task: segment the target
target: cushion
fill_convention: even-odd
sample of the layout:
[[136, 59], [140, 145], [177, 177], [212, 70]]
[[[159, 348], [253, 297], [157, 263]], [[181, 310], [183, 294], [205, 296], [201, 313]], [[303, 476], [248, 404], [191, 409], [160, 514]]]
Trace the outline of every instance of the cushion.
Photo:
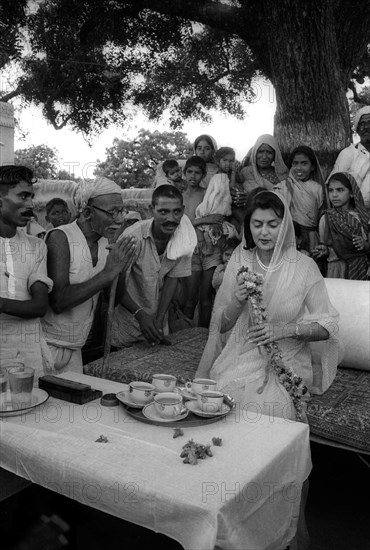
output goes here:
[[[330, 278], [326, 278], [325, 282], [328, 292], [330, 300], [339, 313], [340, 317], [339, 322], [339, 337], [342, 341], [344, 345], [344, 356], [340, 364], [341, 367], [365, 370], [370, 370], [370, 281], [356, 281]], [[321, 343], [315, 343], [315, 349], [320, 349]]]

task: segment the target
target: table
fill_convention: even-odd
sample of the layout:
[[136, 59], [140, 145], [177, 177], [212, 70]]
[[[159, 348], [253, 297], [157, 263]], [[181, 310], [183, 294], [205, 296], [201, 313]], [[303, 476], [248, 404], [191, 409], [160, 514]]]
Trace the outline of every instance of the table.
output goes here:
[[[99, 399], [81, 406], [51, 398], [47, 402], [23, 416], [3, 418], [0, 423], [0, 466], [28, 480], [104, 512], [164, 534], [176, 540], [187, 550], [210, 550], [217, 546], [226, 549], [283, 550], [294, 535], [299, 510], [301, 486], [311, 469], [308, 425], [265, 416], [237, 409], [218, 422], [184, 429], [184, 437], [173, 438], [173, 428], [141, 423], [129, 416], [122, 405], [112, 408], [102, 407]], [[179, 456], [183, 445], [192, 438], [199, 443], [210, 443], [213, 436], [222, 438], [222, 447], [212, 447], [214, 456], [201, 461], [195, 466], [184, 464]], [[68, 372], [61, 377], [88, 383], [106, 393], [116, 393], [122, 389], [121, 383]], [[108, 438], [108, 443], [95, 442], [101, 434]]]
[[[347, 364], [344, 368], [340, 367], [331, 387], [323, 395], [312, 395], [308, 404], [307, 413], [311, 434], [311, 440], [326, 445], [337, 446], [349, 451], [362, 455], [370, 454], [370, 424], [368, 411], [370, 398], [370, 371], [351, 368]], [[103, 372], [103, 359], [101, 358], [84, 365], [84, 372], [88, 375], [107, 378], [119, 382], [128, 383], [134, 380], [150, 381], [153, 374], [157, 372], [173, 374], [182, 385], [186, 379], [193, 379], [204, 349], [208, 336], [208, 330], [201, 327], [193, 327], [169, 335], [172, 346], [151, 346], [144, 342], [111, 354], [107, 371]]]

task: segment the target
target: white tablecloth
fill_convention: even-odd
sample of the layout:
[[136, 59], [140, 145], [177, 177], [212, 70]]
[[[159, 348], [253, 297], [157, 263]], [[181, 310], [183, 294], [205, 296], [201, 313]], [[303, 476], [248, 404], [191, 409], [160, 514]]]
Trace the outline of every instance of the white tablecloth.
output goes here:
[[[218, 422], [198, 427], [185, 428], [183, 437], [173, 438], [173, 428], [142, 423], [129, 416], [122, 405], [112, 408], [102, 407], [99, 399], [81, 406], [51, 398], [47, 402], [23, 416], [3, 418], [0, 423], [0, 466], [26, 479], [90, 506], [171, 537], [188, 550], [212, 550], [216, 544], [224, 549], [263, 550], [284, 549], [294, 535], [299, 508], [301, 484], [311, 470], [308, 425], [236, 410]], [[222, 447], [212, 447], [214, 455], [193, 465], [183, 464], [180, 454], [182, 447], [189, 439], [206, 444], [211, 443], [212, 437], [221, 437]], [[105, 393], [118, 392], [122, 387], [120, 383], [67, 372], [63, 377], [88, 383]], [[101, 435], [108, 437], [108, 444], [95, 441]]]

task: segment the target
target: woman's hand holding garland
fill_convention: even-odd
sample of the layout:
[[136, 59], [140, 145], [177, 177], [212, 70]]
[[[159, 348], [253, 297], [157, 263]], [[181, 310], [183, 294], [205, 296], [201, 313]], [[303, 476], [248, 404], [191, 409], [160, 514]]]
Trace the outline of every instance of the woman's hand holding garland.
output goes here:
[[271, 344], [274, 342], [287, 338], [286, 330], [281, 326], [277, 324], [265, 323], [262, 325], [258, 324], [258, 325], [251, 326], [247, 332], [247, 338], [250, 342], [255, 343], [259, 346], [264, 345]]

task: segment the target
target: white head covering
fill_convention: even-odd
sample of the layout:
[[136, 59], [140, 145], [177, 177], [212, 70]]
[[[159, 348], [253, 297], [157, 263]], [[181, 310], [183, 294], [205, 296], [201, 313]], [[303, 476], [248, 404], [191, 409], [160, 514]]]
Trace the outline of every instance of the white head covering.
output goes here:
[[217, 147], [218, 149], [216, 140], [210, 135], [208, 134], [201, 134], [194, 140], [193, 147], [194, 154], [196, 154], [196, 146], [198, 143], [200, 141], [204, 139], [210, 143], [214, 150], [215, 153], [217, 149]]
[[[289, 209], [283, 197], [278, 195], [284, 206], [284, 213], [273, 254], [263, 284], [263, 300], [267, 309], [269, 323], [279, 322], [283, 305], [294, 299], [296, 308], [304, 305], [306, 292], [315, 287], [316, 296], [315, 301], [316, 307], [315, 311], [304, 311], [304, 322], [316, 321], [326, 327], [332, 337], [335, 333], [336, 312], [332, 307], [328, 299], [324, 281], [318, 269], [314, 269], [308, 280], [307, 261], [296, 249], [293, 223]], [[246, 267], [255, 272], [257, 264], [256, 255], [256, 248], [246, 250], [244, 237], [243, 242], [235, 249], [227, 265], [222, 284], [216, 295], [210, 326], [209, 337], [199, 367], [200, 372], [205, 373], [213, 365], [225, 346], [227, 347], [221, 358], [210, 373], [210, 377], [224, 377], [229, 370], [232, 376], [233, 366], [240, 364], [240, 359], [250, 345], [244, 333], [250, 322], [251, 310], [248, 304], [244, 307], [234, 327], [229, 332], [221, 333], [221, 322], [224, 309], [233, 302], [237, 285], [237, 275], [240, 267]], [[322, 367], [314, 367], [326, 370], [322, 377], [322, 385], [328, 387], [336, 373], [338, 342], [330, 338], [327, 342], [326, 350], [318, 360]], [[284, 324], [295, 323], [295, 310], [288, 307]], [[293, 339], [289, 346], [306, 346], [305, 342], [297, 342]], [[264, 190], [256, 193], [254, 197], [260, 194], [277, 194], [272, 191]], [[293, 319], [288, 319], [291, 313]]]
[[364, 106], [357, 111], [354, 117], [354, 123], [353, 121], [355, 131], [357, 132], [357, 128], [361, 118], [363, 115], [370, 114], [370, 106]]
[[92, 181], [84, 180], [77, 188], [73, 198], [74, 203], [77, 209], [81, 212], [86, 206], [89, 200], [101, 196], [111, 194], [119, 194], [121, 197], [121, 188], [113, 181], [105, 177], [99, 177]]

